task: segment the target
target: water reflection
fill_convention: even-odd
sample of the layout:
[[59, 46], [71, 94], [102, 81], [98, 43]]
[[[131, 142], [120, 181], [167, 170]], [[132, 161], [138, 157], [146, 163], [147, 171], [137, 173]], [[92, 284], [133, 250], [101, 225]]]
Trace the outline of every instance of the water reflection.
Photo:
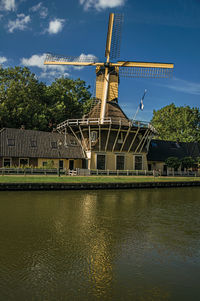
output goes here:
[[176, 189], [103, 191], [29, 192], [1, 192], [0, 197], [0, 294], [3, 300], [106, 300], [193, 300], [198, 300], [199, 290], [198, 279], [200, 275], [200, 188]]

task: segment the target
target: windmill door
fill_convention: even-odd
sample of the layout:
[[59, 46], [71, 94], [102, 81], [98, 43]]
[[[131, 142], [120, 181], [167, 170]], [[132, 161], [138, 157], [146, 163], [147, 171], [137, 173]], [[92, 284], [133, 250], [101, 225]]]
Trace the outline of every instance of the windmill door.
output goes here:
[[63, 160], [59, 160], [59, 169], [63, 169], [64, 168], [64, 164]]
[[74, 160], [69, 160], [69, 169], [72, 170], [74, 169]]

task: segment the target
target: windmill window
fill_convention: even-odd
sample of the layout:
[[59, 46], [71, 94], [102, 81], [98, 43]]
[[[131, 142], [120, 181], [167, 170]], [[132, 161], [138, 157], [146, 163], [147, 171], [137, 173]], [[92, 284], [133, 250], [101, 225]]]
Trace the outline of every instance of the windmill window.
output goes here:
[[105, 168], [106, 156], [101, 154], [97, 154], [97, 169], [104, 170], [105, 170]]
[[19, 165], [23, 167], [24, 166], [28, 166], [29, 164], [29, 159], [27, 158], [20, 158], [19, 163]]
[[4, 158], [3, 161], [3, 167], [10, 167], [11, 165], [11, 159], [9, 158]]
[[35, 140], [30, 140], [30, 146], [33, 147], [37, 147], [37, 141]]
[[9, 138], [8, 139], [8, 146], [15, 146], [15, 139]]
[[125, 161], [125, 157], [122, 155], [117, 155], [116, 158], [116, 169], [119, 170], [124, 170]]
[[52, 149], [57, 149], [57, 142], [56, 141], [52, 141], [51, 144]]
[[75, 139], [71, 139], [70, 142], [71, 145], [74, 146], [72, 145], [77, 145], [77, 141]]
[[118, 139], [118, 143], [122, 144], [123, 142], [123, 132], [121, 132], [119, 138]]
[[143, 164], [143, 157], [141, 156], [135, 156], [135, 170], [142, 170]]
[[97, 138], [97, 131], [92, 131], [91, 134], [91, 142], [96, 142]]

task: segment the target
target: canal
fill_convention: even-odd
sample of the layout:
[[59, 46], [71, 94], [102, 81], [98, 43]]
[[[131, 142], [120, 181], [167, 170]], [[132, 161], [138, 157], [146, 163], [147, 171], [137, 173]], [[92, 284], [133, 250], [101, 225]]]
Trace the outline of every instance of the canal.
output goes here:
[[136, 300], [140, 301], [181, 300], [200, 300], [200, 188], [176, 188], [176, 189], [88, 191], [20, 192], [0, 192], [0, 301], [59, 301], [72, 300], [83, 301], [110, 300], [117, 301]]

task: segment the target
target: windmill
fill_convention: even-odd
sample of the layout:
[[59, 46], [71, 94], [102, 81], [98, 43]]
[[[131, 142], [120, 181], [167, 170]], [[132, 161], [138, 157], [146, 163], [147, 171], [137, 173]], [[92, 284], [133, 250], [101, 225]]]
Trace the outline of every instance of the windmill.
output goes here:
[[82, 148], [86, 161], [85, 167], [89, 169], [105, 170], [106, 169], [112, 170], [133, 169], [148, 169], [146, 157], [150, 140], [156, 131], [149, 123], [133, 121], [127, 117], [118, 104], [118, 92], [119, 76], [134, 77], [164, 78], [170, 76], [174, 67], [174, 64], [162, 63], [127, 61], [119, 61], [115, 62], [120, 55], [121, 33], [123, 19], [123, 15], [111, 13], [109, 19], [105, 54], [106, 62], [98, 62], [89, 56], [83, 55], [76, 57], [72, 57], [48, 54], [46, 57], [44, 64], [49, 65], [95, 66], [96, 68], [96, 98], [97, 102], [90, 112], [81, 119], [69, 119], [57, 125], [57, 130], [67, 136], [69, 133], [73, 135]]
[[118, 88], [119, 76], [132, 77], [148, 77], [161, 78], [170, 76], [174, 67], [174, 64], [164, 63], [143, 62], [129, 61], [123, 61], [111, 62], [111, 59], [117, 59], [120, 55], [121, 33], [122, 26], [123, 20], [123, 14], [118, 14], [110, 13], [108, 26], [106, 46], [105, 53], [106, 62], [97, 62], [93, 59], [84, 55], [77, 57], [62, 56], [58, 55], [47, 54], [44, 64], [47, 65], [61, 65], [84, 66], [96, 66], [96, 98], [100, 100], [101, 104], [100, 117], [99, 115], [102, 125], [105, 117], [105, 112], [106, 102], [116, 100], [118, 99]]

